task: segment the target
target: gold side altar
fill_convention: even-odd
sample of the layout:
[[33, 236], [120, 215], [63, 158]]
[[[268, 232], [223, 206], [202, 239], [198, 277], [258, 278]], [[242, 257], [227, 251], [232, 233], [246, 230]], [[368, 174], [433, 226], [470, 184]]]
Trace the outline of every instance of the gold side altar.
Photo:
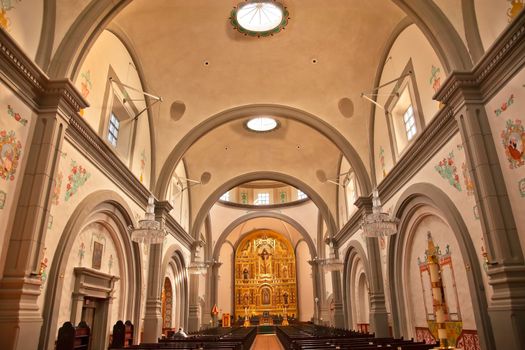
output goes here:
[[285, 316], [285, 311], [288, 316], [298, 316], [297, 307], [296, 263], [294, 251], [290, 242], [281, 235], [271, 230], [257, 230], [245, 237], [238, 246], [235, 253], [235, 319], [244, 318], [248, 310], [249, 316], [256, 316], [261, 317], [266, 311], [270, 316], [277, 315]]

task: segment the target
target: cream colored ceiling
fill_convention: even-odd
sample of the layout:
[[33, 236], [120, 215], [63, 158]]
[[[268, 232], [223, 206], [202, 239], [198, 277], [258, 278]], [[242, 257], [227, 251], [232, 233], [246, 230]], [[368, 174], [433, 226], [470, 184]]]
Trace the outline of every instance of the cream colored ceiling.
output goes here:
[[[112, 24], [120, 27], [131, 40], [142, 64], [148, 84], [153, 92], [163, 97], [165, 101], [154, 114], [157, 124], [157, 174], [179, 140], [199, 123], [222, 111], [238, 106], [265, 103], [290, 106], [310, 113], [326, 121], [346, 137], [357, 151], [368, 169], [367, 127], [370, 105], [359, 97], [361, 92], [371, 88], [385, 42], [395, 26], [405, 16], [390, 0], [283, 0], [289, 11], [291, 19], [285, 30], [272, 37], [264, 38], [245, 37], [232, 28], [228, 20], [232, 7], [238, 4], [238, 0], [134, 0], [114, 20]], [[256, 135], [240, 131], [237, 123], [221, 126], [201, 138], [184, 157], [189, 177], [198, 178], [203, 171], [212, 172], [212, 181], [205, 186], [192, 187], [192, 214], [196, 213], [207, 196], [220, 185], [232, 177], [245, 173], [266, 170], [282, 172], [300, 179], [318, 191], [335, 214], [335, 188], [319, 183], [315, 176], [315, 169], [324, 169], [328, 175], [337, 173], [339, 151], [321, 135], [298, 122], [291, 122], [274, 134]], [[338, 102], [347, 96], [354, 102], [354, 116], [345, 119], [338, 108]], [[170, 118], [169, 110], [173, 101], [183, 101], [186, 106], [185, 114], [177, 122]]]

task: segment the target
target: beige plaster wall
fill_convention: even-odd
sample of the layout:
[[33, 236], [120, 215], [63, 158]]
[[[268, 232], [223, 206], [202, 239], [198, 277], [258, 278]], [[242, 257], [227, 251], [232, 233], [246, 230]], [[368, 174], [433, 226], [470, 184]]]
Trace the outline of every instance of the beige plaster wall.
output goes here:
[[297, 283], [298, 292], [297, 290], [299, 312], [298, 317], [299, 321], [310, 321], [313, 316], [314, 318], [314, 301], [312, 267], [306, 262], [311, 259], [307, 244], [304, 242], [300, 242], [296, 249]]
[[217, 307], [223, 311], [219, 313], [219, 318], [222, 313], [230, 313], [232, 316], [234, 309], [232, 303], [232, 298], [234, 291], [232, 288], [233, 284], [233, 271], [232, 273], [233, 266], [233, 262], [234, 252], [232, 246], [228, 244], [224, 244], [221, 248], [220, 253], [220, 257], [219, 261], [223, 263], [222, 264], [219, 269], [218, 278], [218, 300]]
[[40, 38], [40, 33], [42, 28], [43, 12], [43, 5], [44, 1], [10, 0], [3, 0], [0, 5], [0, 27], [8, 32], [15, 40], [23, 50], [31, 59], [35, 58]]
[[[421, 31], [414, 25], [409, 25], [397, 38], [388, 54], [389, 58], [383, 68], [381, 76], [380, 85], [400, 77], [408, 62], [412, 59], [413, 73], [416, 79], [417, 90], [420, 97], [424, 123], [428, 124], [433, 118], [439, 108], [439, 103], [431, 99], [435, 92], [432, 74], [433, 66], [437, 73], [433, 76], [440, 80], [435, 86], [439, 86], [446, 78], [444, 70], [435, 52]], [[385, 115], [385, 111], [380, 108], [376, 108], [374, 130], [374, 152], [376, 172], [375, 176], [378, 183], [386, 176], [395, 163], [393, 156], [394, 151], [391, 146], [389, 129]], [[393, 92], [395, 83], [379, 90], [379, 94], [389, 94]], [[381, 95], [376, 99], [380, 105], [384, 106], [389, 97]], [[412, 49], [417, 46], [417, 50]], [[416, 100], [411, 102], [415, 104]]]
[[[522, 251], [525, 251], [525, 216], [523, 210], [525, 202], [525, 122], [523, 115], [523, 111], [525, 107], [525, 89], [523, 83], [525, 79], [525, 70], [523, 70], [509, 81], [507, 85], [498, 92], [486, 105], [486, 110], [503, 175], [512, 208], [512, 213], [514, 216], [521, 242]], [[515, 143], [514, 147], [510, 146]]]
[[81, 13], [87, 6], [91, 2], [88, 0], [56, 0], [56, 9], [57, 7], [55, 22], [55, 29], [53, 47], [53, 55], [69, 29], [74, 22]]
[[[131, 56], [122, 43], [115, 35], [106, 30], [102, 32], [89, 51], [80, 69], [75, 84], [90, 106], [80, 113], [90, 126], [114, 149], [112, 145], [107, 141], [107, 123], [112, 107], [116, 102], [112, 100], [115, 94], [122, 102], [126, 92], [133, 101], [138, 112], [142, 111], [145, 106], [143, 95], [130, 89], [121, 90], [116, 83], [109, 83], [110, 66], [115, 73], [120, 82], [142, 91], [141, 82]], [[121, 160], [125, 163], [140, 181], [149, 187], [150, 183], [151, 157], [151, 149], [148, 116], [147, 110], [134, 121], [121, 122], [118, 142], [123, 142], [124, 128], [136, 126], [136, 137], [128, 155], [120, 155]], [[131, 111], [129, 101], [124, 104], [133, 118], [136, 112]], [[155, 107], [151, 111], [156, 111]]]
[[440, 10], [444, 13], [455, 29], [464, 43], [467, 48], [467, 43], [465, 33], [465, 29], [463, 19], [463, 15], [461, 1], [457, 0], [456, 1], [446, 0], [433, 0], [439, 6]]
[[23, 175], [26, 164], [27, 156], [29, 150], [28, 137], [32, 134], [34, 115], [32, 111], [23, 103], [4, 85], [0, 83], [0, 200], [0, 278], [3, 273], [3, 269], [13, 221], [16, 208], [16, 201], [21, 189]]
[[[189, 194], [191, 193], [188, 187], [191, 183], [191, 187], [196, 184], [184, 180], [188, 177], [185, 168], [184, 162], [179, 162], [176, 167], [175, 172], [176, 176], [173, 176], [167, 191], [168, 195], [167, 199], [173, 205], [173, 209], [170, 213], [184, 229], [185, 231], [189, 232], [189, 215], [190, 211], [189, 208], [190, 199]], [[176, 184], [180, 181], [180, 185]]]
[[475, 8], [480, 34], [485, 50], [487, 50], [491, 46], [502, 31], [508, 26], [510, 19], [507, 12], [512, 8], [509, 0], [490, 0], [492, 1], [474, 0]]

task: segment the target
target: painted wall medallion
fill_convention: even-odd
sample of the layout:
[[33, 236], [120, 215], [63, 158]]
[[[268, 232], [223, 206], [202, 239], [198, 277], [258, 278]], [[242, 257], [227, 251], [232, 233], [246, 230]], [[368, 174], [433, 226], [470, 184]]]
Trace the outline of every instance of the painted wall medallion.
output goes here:
[[27, 119], [21, 117], [21, 115], [13, 110], [10, 104], [7, 107], [7, 111], [8, 115], [15, 119], [16, 121], [25, 126], [27, 125], [28, 121]]
[[522, 179], [518, 182], [519, 191], [521, 196], [521, 197], [525, 197], [525, 178], [524, 178]]
[[0, 209], [4, 209], [7, 197], [7, 193], [1, 190], [0, 191]]
[[84, 185], [89, 178], [90, 178], [91, 174], [87, 172], [85, 168], [77, 164], [74, 160], [71, 163], [71, 172], [68, 176], [68, 182], [66, 186], [65, 201], [67, 201], [78, 191], [80, 187]]
[[19, 161], [21, 154], [21, 150], [22, 146], [20, 142], [16, 139], [14, 131], [0, 130], [0, 178], [7, 180], [13, 181], [15, 177], [16, 170], [18, 166]]
[[495, 115], [498, 116], [499, 116], [509, 108], [514, 102], [514, 96], [512, 93], [507, 100], [508, 101], [503, 102], [501, 106], [495, 110], [494, 111]]
[[523, 125], [521, 120], [517, 119], [513, 121], [509, 119], [506, 123], [506, 129], [501, 132], [502, 143], [505, 148], [505, 152], [509, 162], [510, 169], [514, 169], [524, 165], [525, 163], [525, 129]]
[[457, 168], [455, 164], [454, 153], [450, 152], [448, 157], [443, 158], [435, 168], [435, 169], [444, 179], [448, 180], [449, 184], [454, 187], [459, 191], [463, 191], [459, 180], [459, 176], [457, 172]]

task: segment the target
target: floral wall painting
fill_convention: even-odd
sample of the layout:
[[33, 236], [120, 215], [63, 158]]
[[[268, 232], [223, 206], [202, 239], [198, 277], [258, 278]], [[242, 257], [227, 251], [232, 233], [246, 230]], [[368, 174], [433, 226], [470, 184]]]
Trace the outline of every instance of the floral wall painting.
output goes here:
[[52, 194], [52, 204], [57, 205], [59, 205], [59, 201], [61, 192], [61, 188], [63, 179], [63, 174], [60, 170], [57, 174]]
[[379, 152], [379, 157], [382, 173], [383, 178], [385, 178], [387, 174], [386, 171], [385, 160], [385, 156], [384, 158], [385, 153], [384, 148], [381, 146], [380, 145]]
[[1, 190], [0, 191], [0, 209], [4, 209], [7, 197], [7, 193]]
[[[7, 14], [9, 10], [10, 11], [16, 7], [13, 4], [15, 0], [4, 0], [0, 1], [0, 25], [4, 30], [9, 31], [11, 25], [11, 21]], [[17, 1], [15, 2], [20, 2], [23, 0], [16, 0]]]
[[455, 163], [454, 153], [450, 151], [448, 157], [443, 158], [435, 168], [436, 171], [445, 179], [449, 182], [449, 184], [461, 192], [462, 188], [459, 179], [459, 177]]
[[90, 178], [91, 174], [87, 172], [85, 168], [75, 162], [77, 161], [71, 161], [71, 168], [70, 173], [68, 176], [68, 182], [66, 186], [65, 201], [68, 201], [72, 196], [78, 192], [79, 188], [83, 186], [89, 178]]
[[21, 153], [22, 146], [20, 142], [16, 139], [14, 131], [0, 130], [0, 178], [9, 181], [13, 181], [15, 178], [16, 169], [17, 169]]
[[147, 158], [146, 157], [146, 151], [143, 149], [140, 156], [140, 177], [139, 179], [142, 184], [143, 182], [144, 172], [146, 165]]
[[509, 2], [509, 6], [510, 6], [507, 11], [508, 20], [509, 24], [520, 12], [523, 9], [524, 5], [524, 1], [522, 0], [508, 0]]
[[441, 85], [441, 75], [440, 68], [436, 67], [433, 65], [432, 64], [431, 70], [430, 85], [431, 83], [433, 89], [435, 93], [440, 89]]
[[[92, 85], [90, 69], [86, 71], [82, 72], [80, 76], [81, 82], [80, 80], [81, 90], [81, 94], [85, 100], [87, 98], [92, 88]], [[79, 113], [82, 117], [84, 114], [84, 109], [81, 109]]]
[[493, 111], [496, 116], [499, 116], [509, 108], [514, 102], [514, 96], [512, 93], [507, 100], [502, 103], [500, 107]]
[[514, 169], [523, 166], [525, 163], [525, 129], [523, 125], [521, 120], [517, 119], [513, 121], [510, 118], [506, 123], [506, 128], [501, 133], [501, 137], [502, 143], [505, 148], [505, 152], [509, 162], [510, 169]]
[[92, 268], [99, 270], [100, 270], [102, 262], [103, 249], [104, 245], [100, 243], [95, 241], [94, 243], [93, 241], [93, 247], [92, 264]]
[[281, 191], [279, 194], [280, 198], [280, 202], [282, 203], [286, 203], [287, 199], [287, 195], [285, 191]]
[[52, 229], [53, 225], [53, 223], [54, 219], [52, 215], [50, 214], [48, 219], [48, 223], [47, 228], [48, 230]]
[[[522, 198], [525, 198], [525, 177], [518, 182], [519, 191]], [[1, 201], [1, 198], [0, 200]], [[1, 205], [1, 202], [0, 203]]]
[[113, 265], [113, 255], [111, 254], [108, 260], [108, 274], [111, 274], [112, 267]]
[[474, 195], [474, 183], [472, 179], [468, 170], [468, 168], [465, 162], [463, 162], [462, 165], [462, 172], [464, 180], [465, 188], [467, 192], [467, 195], [471, 196]]
[[8, 115], [15, 119], [18, 122], [24, 126], [26, 126], [28, 122], [28, 120], [24, 118], [22, 118], [20, 114], [14, 111], [12, 107], [9, 104], [7, 107], [7, 111]]
[[46, 252], [47, 248], [43, 248], [43, 256], [41, 262], [40, 261], [39, 277], [41, 281], [40, 289], [43, 289], [48, 275], [47, 271], [48, 263], [48, 259], [46, 256]]
[[244, 192], [241, 192], [241, 203], [244, 204], [248, 204], [248, 194]]

